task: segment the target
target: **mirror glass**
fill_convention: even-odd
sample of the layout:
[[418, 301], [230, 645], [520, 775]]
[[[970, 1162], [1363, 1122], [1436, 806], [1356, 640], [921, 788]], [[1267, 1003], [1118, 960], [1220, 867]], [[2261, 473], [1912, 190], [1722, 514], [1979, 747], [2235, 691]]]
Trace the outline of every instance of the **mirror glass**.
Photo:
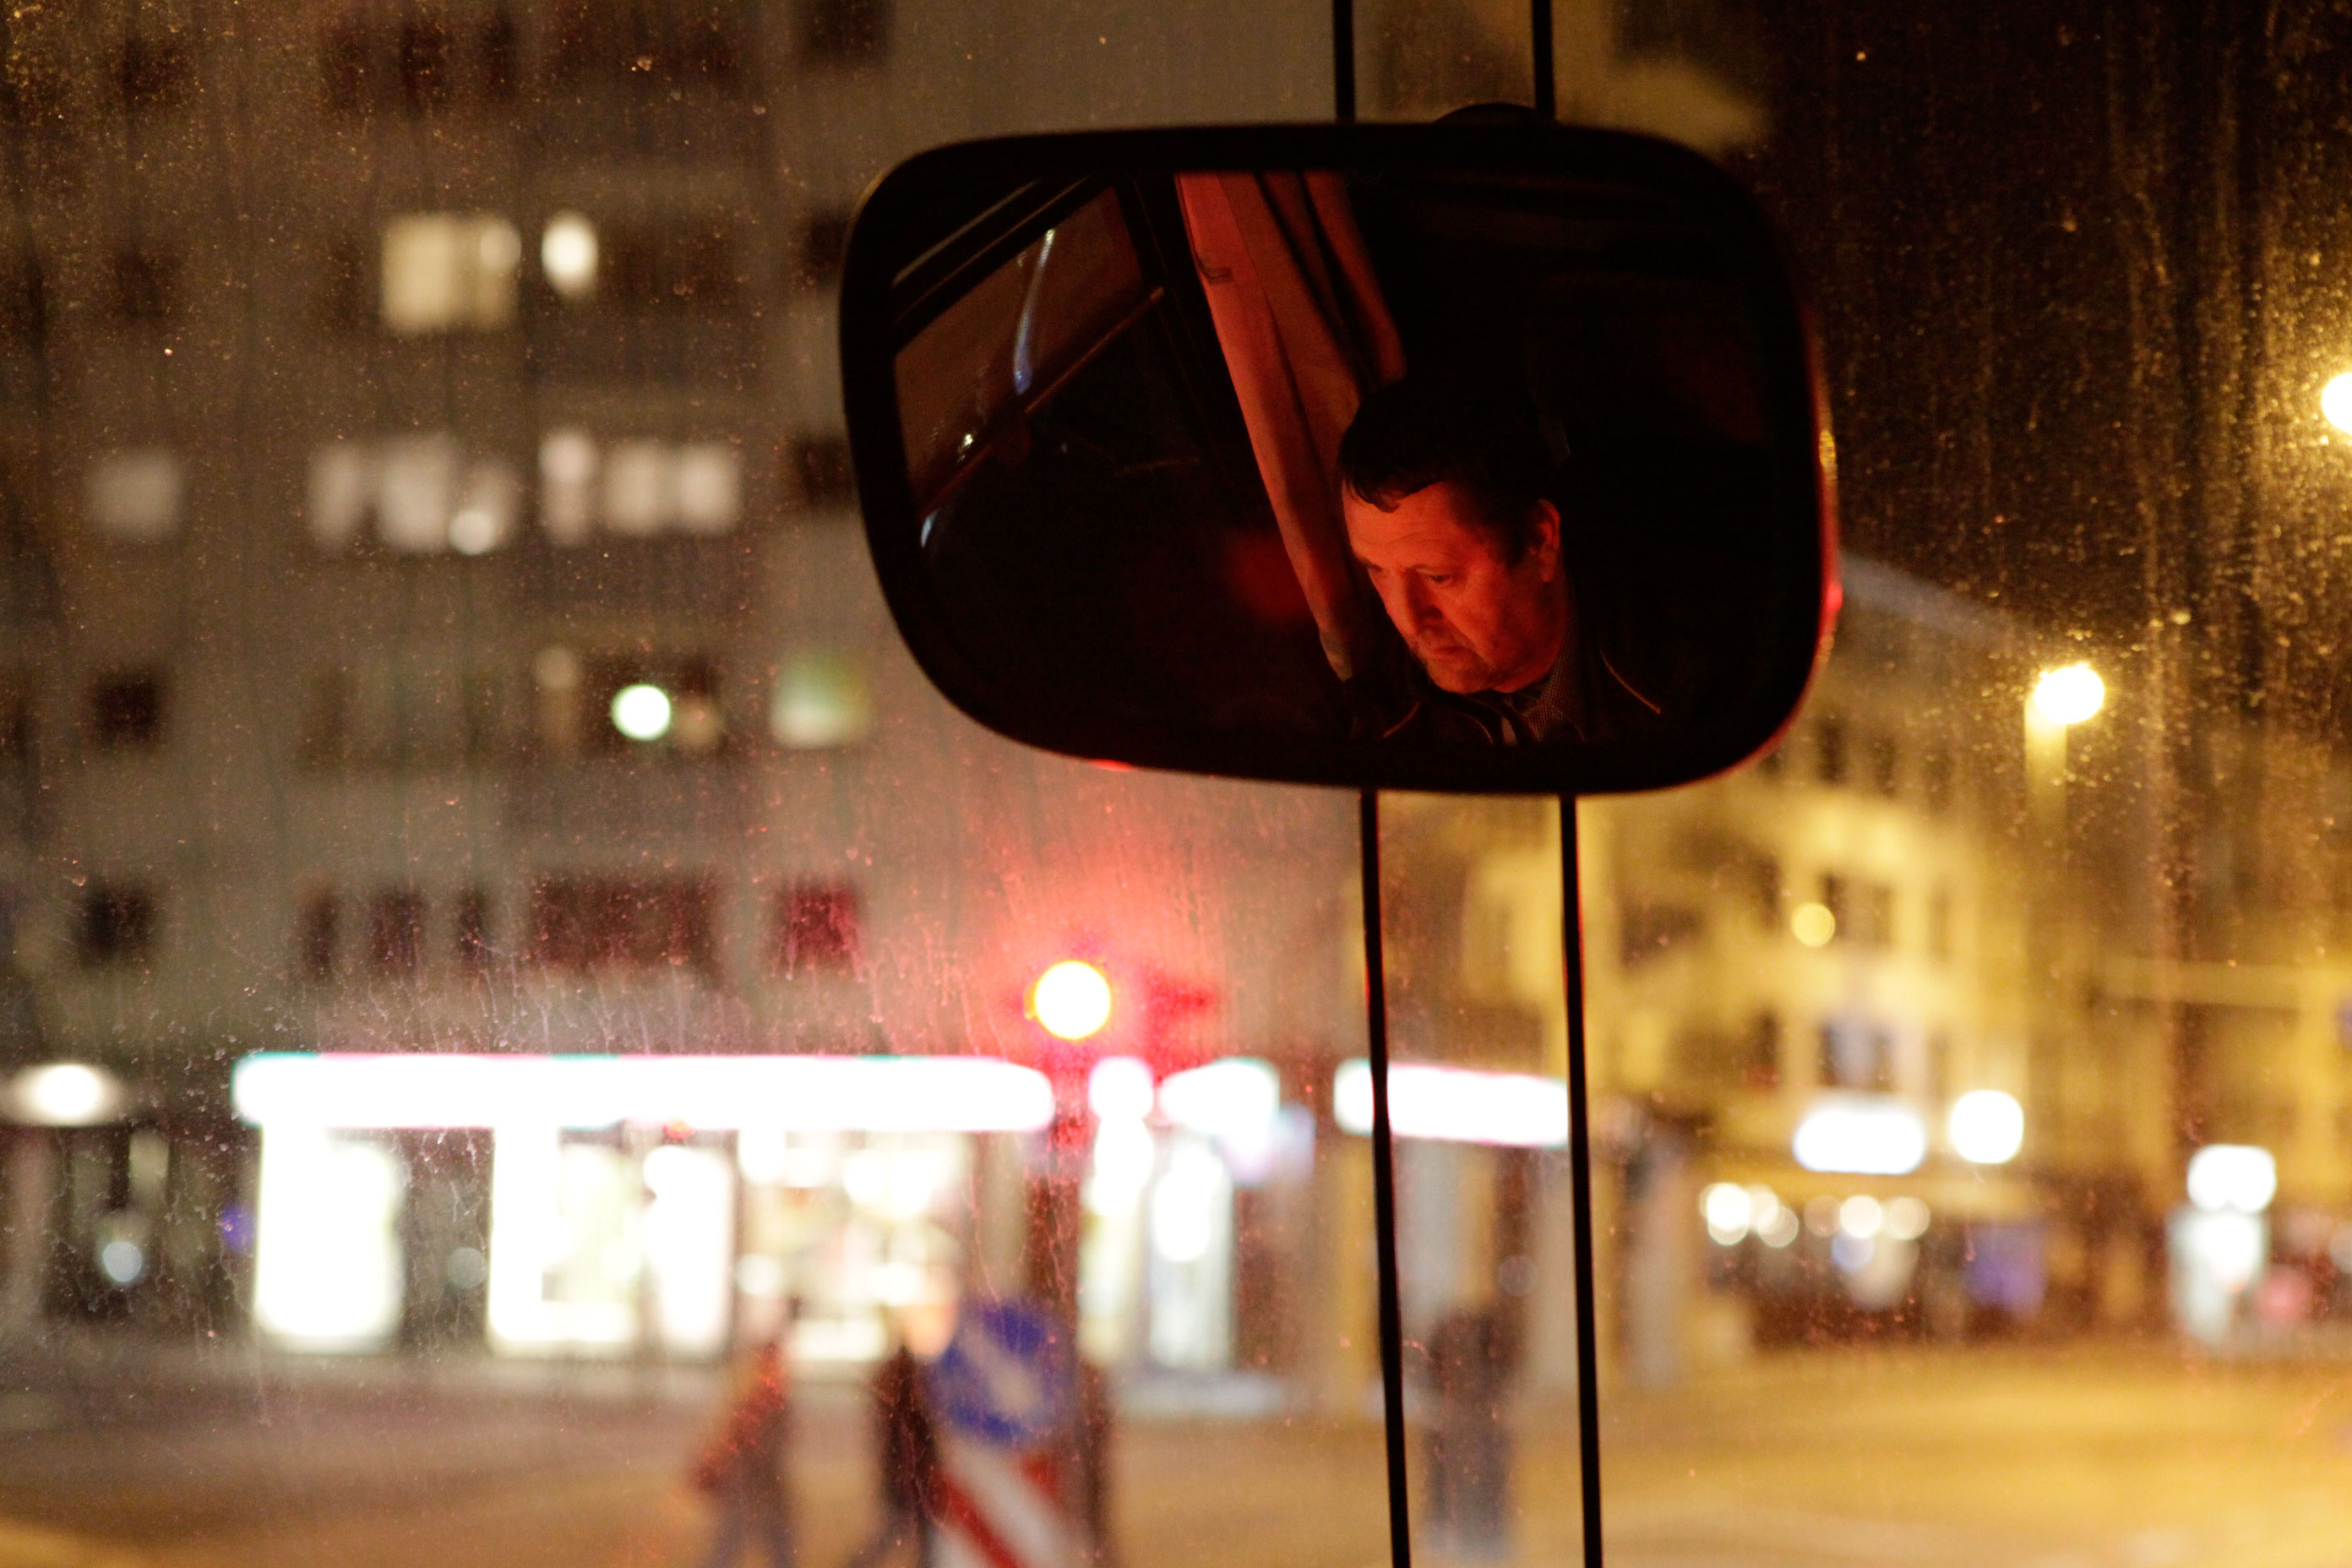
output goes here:
[[[1423, 782], [1654, 775], [1666, 753], [1686, 759], [1685, 777], [1738, 761], [1775, 729], [1801, 687], [1820, 621], [1821, 533], [1801, 365], [1781, 364], [1752, 279], [1701, 205], [1633, 183], [1508, 171], [1286, 167], [1026, 174], [931, 202], [889, 260], [887, 342], [896, 441], [856, 429], [877, 558], [909, 639], [952, 699], [1017, 737], [1101, 757], [1339, 782], [1406, 782], [1381, 763], [1418, 763]], [[1340, 781], [1326, 760], [1346, 755], [1377, 776]]]

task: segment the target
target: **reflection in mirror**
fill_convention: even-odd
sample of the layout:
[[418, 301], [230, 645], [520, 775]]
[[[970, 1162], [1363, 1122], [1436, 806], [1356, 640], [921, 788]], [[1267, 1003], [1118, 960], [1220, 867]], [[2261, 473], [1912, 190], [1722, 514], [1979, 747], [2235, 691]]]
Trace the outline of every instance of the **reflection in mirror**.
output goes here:
[[1769, 394], [1744, 285], [1701, 217], [1656, 195], [1523, 174], [1265, 169], [1030, 181], [992, 202], [896, 273], [894, 379], [921, 568], [961, 663], [1039, 708], [1239, 740], [1375, 742], [1427, 754], [1507, 745], [1627, 751], [1754, 731], [1786, 673], [1761, 654], [1811, 627], [1819, 563], [1809, 500], [1775, 488]]

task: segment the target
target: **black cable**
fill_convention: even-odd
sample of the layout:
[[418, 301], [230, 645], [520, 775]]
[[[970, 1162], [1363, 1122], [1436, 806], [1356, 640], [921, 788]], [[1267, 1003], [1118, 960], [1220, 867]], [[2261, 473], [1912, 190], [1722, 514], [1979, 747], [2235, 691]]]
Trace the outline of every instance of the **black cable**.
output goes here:
[[1332, 41], [1333, 58], [1334, 120], [1340, 122], [1351, 122], [1356, 117], [1355, 58], [1353, 0], [1332, 0]]
[[1370, 789], [1360, 792], [1360, 829], [1369, 1061], [1372, 1089], [1372, 1144], [1379, 1300], [1379, 1336], [1381, 1364], [1392, 1568], [1412, 1568], [1401, 1310], [1381, 906], [1378, 793]]
[[1601, 1568], [1602, 1553], [1591, 1148], [1576, 804], [1572, 795], [1559, 797], [1570, 1121], [1569, 1151], [1573, 1215], [1579, 1447], [1584, 1542], [1583, 1560], [1588, 1568]]
[[1538, 116], [1548, 121], [1557, 118], [1552, 0], [1530, 0], [1530, 33], [1534, 83], [1533, 108]]

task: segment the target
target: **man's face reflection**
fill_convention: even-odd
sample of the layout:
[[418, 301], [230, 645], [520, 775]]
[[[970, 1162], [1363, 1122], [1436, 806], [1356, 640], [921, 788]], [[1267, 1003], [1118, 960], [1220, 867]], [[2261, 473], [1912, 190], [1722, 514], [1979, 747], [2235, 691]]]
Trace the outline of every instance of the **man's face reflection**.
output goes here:
[[1481, 517], [1463, 486], [1442, 480], [1402, 498], [1392, 510], [1384, 511], [1348, 491], [1344, 496], [1344, 519], [1350, 544], [1397, 629], [1434, 685], [1448, 692], [1517, 691], [1541, 679], [1552, 669], [1565, 637], [1569, 607], [1560, 576], [1559, 514], [1550, 502], [1537, 502], [1529, 520], [1527, 547], [1515, 563], [1509, 559], [1501, 535]]

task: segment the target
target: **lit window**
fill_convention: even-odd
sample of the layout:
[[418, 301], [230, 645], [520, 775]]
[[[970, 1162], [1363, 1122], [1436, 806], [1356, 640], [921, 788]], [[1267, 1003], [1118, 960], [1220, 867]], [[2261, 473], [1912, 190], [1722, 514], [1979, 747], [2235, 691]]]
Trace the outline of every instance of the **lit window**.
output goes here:
[[513, 320], [520, 240], [513, 226], [501, 216], [477, 215], [429, 214], [401, 216], [387, 224], [383, 232], [382, 314], [386, 329], [402, 335], [503, 327]]
[[642, 437], [618, 439], [603, 448], [585, 431], [564, 429], [550, 432], [541, 443], [541, 522], [551, 541], [562, 546], [585, 542], [598, 528], [622, 538], [648, 539], [670, 532], [710, 536], [730, 531], [742, 511], [740, 455], [734, 443], [721, 441], [677, 443]]
[[168, 538], [177, 531], [184, 487], [182, 465], [176, 455], [163, 448], [136, 448], [103, 453], [92, 465], [88, 477], [87, 500], [89, 522], [102, 534], [127, 541], [150, 542]]
[[666, 443], [635, 438], [613, 443], [605, 460], [602, 521], [610, 531], [627, 537], [648, 537], [659, 533], [675, 512], [675, 492], [672, 481], [672, 455]]
[[430, 435], [388, 440], [380, 447], [376, 509], [379, 537], [388, 549], [404, 553], [431, 553], [446, 547], [458, 460], [454, 441], [446, 435]]
[[690, 443], [678, 449], [676, 478], [677, 525], [681, 531], [700, 534], [716, 534], [730, 531], [740, 517], [741, 506], [740, 458], [733, 445], [720, 442]]
[[541, 524], [551, 542], [564, 546], [584, 542], [593, 531], [596, 514], [595, 483], [598, 467], [597, 448], [592, 437], [578, 429], [559, 429], [544, 436], [540, 449], [540, 499]]
[[863, 738], [873, 727], [872, 700], [864, 668], [854, 657], [834, 651], [803, 650], [788, 656], [779, 674], [770, 702], [770, 731], [779, 742], [793, 749], [819, 749], [845, 745]]
[[551, 287], [566, 300], [587, 299], [595, 289], [600, 253], [596, 231], [588, 218], [575, 212], [565, 212], [551, 217], [542, 234], [540, 254], [541, 268]]
[[315, 448], [310, 465], [308, 521], [314, 542], [331, 552], [352, 548], [367, 533], [372, 521], [377, 542], [394, 552], [484, 554], [511, 542], [520, 515], [522, 483], [513, 465], [497, 458], [467, 458], [446, 432], [374, 441], [337, 441]]

